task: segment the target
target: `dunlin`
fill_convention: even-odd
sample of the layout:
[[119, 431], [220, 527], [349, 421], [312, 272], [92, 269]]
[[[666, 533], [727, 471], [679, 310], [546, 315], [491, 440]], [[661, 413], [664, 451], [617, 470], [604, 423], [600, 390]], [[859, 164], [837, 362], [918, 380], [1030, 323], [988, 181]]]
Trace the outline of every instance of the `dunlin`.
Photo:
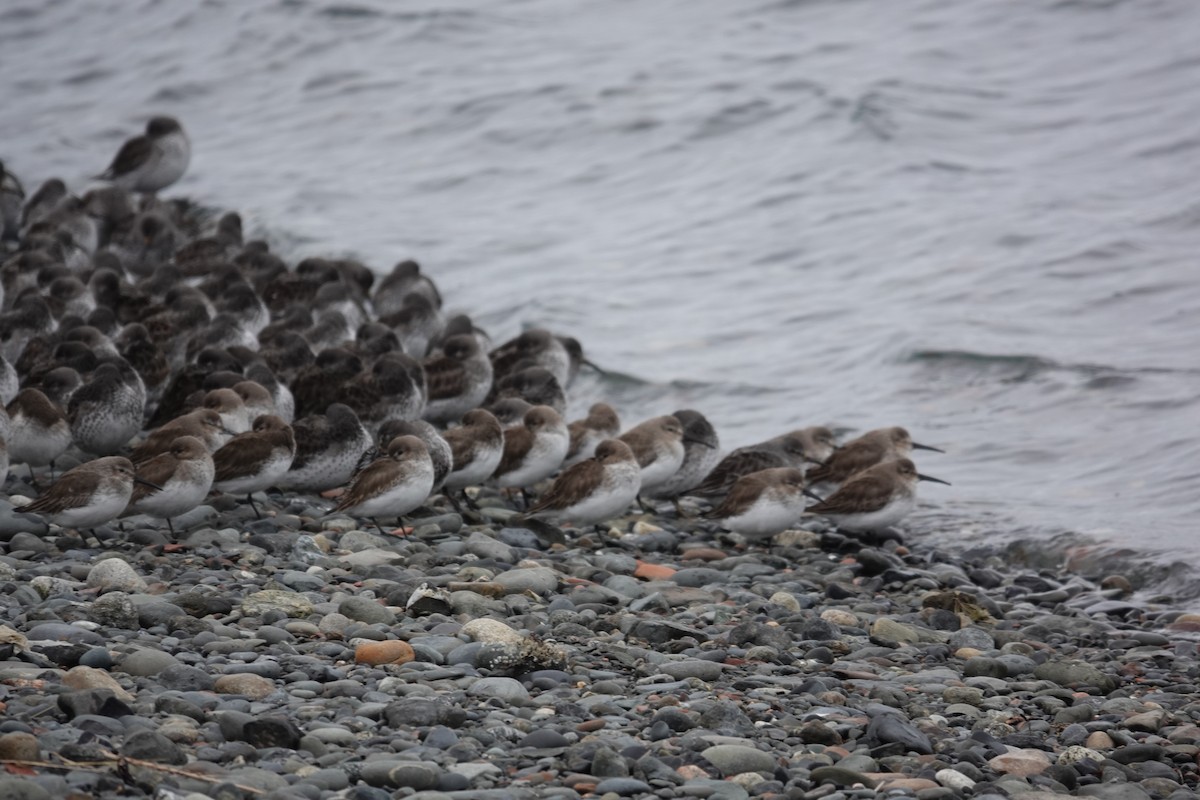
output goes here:
[[319, 492], [345, 485], [351, 478], [362, 456], [372, 446], [371, 437], [358, 416], [350, 407], [342, 403], [334, 403], [321, 415], [311, 415], [297, 420], [293, 425], [296, 442], [296, 453], [290, 469], [280, 482], [281, 486], [300, 491]]
[[473, 336], [459, 335], [450, 338], [444, 343], [441, 356], [424, 361], [427, 389], [427, 401], [423, 417], [429, 421], [442, 424], [458, 419], [481, 404], [488, 395], [492, 382], [492, 372], [491, 363]]
[[824, 427], [810, 427], [789, 432], [757, 444], [737, 448], [721, 460], [705, 479], [689, 493], [701, 496], [717, 496], [726, 494], [740, 477], [766, 469], [788, 467], [800, 468], [807, 463], [818, 463], [826, 459], [833, 448], [833, 433]]
[[290, 424], [294, 420], [295, 404], [294, 397], [289, 387], [282, 381], [278, 379], [272, 369], [263, 362], [253, 362], [245, 370], [246, 378], [260, 384], [270, 393], [277, 415]]
[[570, 443], [567, 456], [564, 463], [569, 466], [592, 457], [599, 442], [605, 439], [616, 438], [620, 432], [620, 421], [617, 412], [607, 403], [600, 402], [592, 405], [585, 418], [571, 422], [568, 426], [570, 437]]
[[872, 430], [847, 443], [837, 450], [822, 464], [808, 470], [806, 474], [810, 485], [824, 482], [841, 483], [860, 471], [880, 463], [906, 457], [914, 448], [942, 452], [937, 448], [913, 442], [907, 430], [899, 426]]
[[405, 298], [412, 293], [423, 295], [436, 310], [442, 308], [442, 298], [432, 280], [422, 273], [418, 262], [407, 260], [395, 265], [391, 272], [377, 283], [372, 298], [372, 302], [376, 313], [380, 318], [400, 310], [403, 306]]
[[[382, 424], [377, 434], [381, 452], [386, 444], [397, 436], [410, 435], [418, 437], [425, 443], [431, 459], [434, 473], [434, 480], [431, 493], [440, 492], [453, 466], [453, 453], [450, 445], [434, 426], [423, 420], [390, 420]], [[369, 453], [371, 457], [366, 463], [378, 456], [379, 452]], [[366, 466], [360, 458], [360, 466]]]
[[525, 331], [491, 351], [489, 355], [497, 382], [523, 369], [533, 366], [541, 367], [549, 371], [556, 379], [560, 386], [565, 387], [570, 377], [571, 357], [563, 341], [546, 329], [534, 328]]
[[672, 416], [679, 420], [683, 427], [684, 447], [684, 458], [682, 464], [672, 477], [647, 494], [648, 496], [658, 498], [676, 498], [697, 486], [711, 471], [719, 460], [719, 438], [714, 428], [705, 416], [697, 410], [685, 409], [674, 412]]
[[225, 428], [235, 434], [243, 433], [250, 430], [253, 418], [250, 417], [245, 402], [237, 392], [230, 388], [211, 389], [203, 395], [200, 407], [215, 411], [220, 417]]
[[233, 432], [226, 428], [219, 414], [215, 410], [199, 408], [171, 420], [153, 431], [131, 452], [130, 459], [137, 466], [169, 450], [176, 439], [183, 436], [195, 437], [204, 443], [210, 453], [215, 452], [232, 438]]
[[596, 448], [594, 456], [567, 469], [556, 479], [551, 487], [527, 513], [529, 517], [547, 515], [579, 525], [596, 524], [623, 513], [636, 498], [641, 487], [641, 470], [631, 449], [622, 440], [610, 439], [601, 442]]
[[89, 529], [113, 520], [124, 511], [129, 502], [135, 483], [144, 483], [154, 489], [160, 488], [136, 476], [133, 465], [126, 457], [110, 456], [87, 462], [67, 471], [40, 497], [28, 505], [13, 509], [20, 513], [36, 513], [63, 527]]
[[13, 400], [20, 389], [20, 384], [18, 376], [13, 366], [6, 360], [0, 357], [0, 404], [6, 405]]
[[314, 363], [300, 370], [290, 384], [295, 400], [295, 413], [299, 416], [323, 413], [332, 403], [341, 402], [342, 387], [362, 372], [363, 364], [360, 358], [345, 348], [338, 347], [324, 349], [318, 354]]
[[721, 503], [705, 516], [720, 520], [723, 527], [751, 538], [766, 538], [786, 530], [797, 522], [805, 510], [806, 497], [819, 498], [807, 491], [802, 469], [783, 467], [758, 471], [739, 478]]
[[808, 512], [829, 517], [842, 529], [854, 532], [878, 531], [894, 525], [910, 513], [915, 506], [917, 482], [924, 480], [950, 485], [945, 481], [918, 473], [915, 464], [906, 457], [876, 464], [851, 476], [831, 495], [821, 502], [808, 508]]
[[142, 429], [146, 397], [145, 388], [136, 372], [123, 360], [101, 364], [78, 390], [72, 394], [67, 411], [73, 439], [76, 445], [85, 452], [97, 455], [111, 455], [121, 449]]
[[666, 415], [646, 420], [623, 434], [618, 439], [630, 447], [641, 469], [641, 492], [649, 494], [670, 481], [682, 465], [685, 452], [682, 423], [674, 416]]
[[34, 468], [50, 465], [70, 446], [72, 439], [70, 427], [63, 409], [50, 401], [40, 389], [28, 388], [20, 391], [8, 405], [6, 409], [10, 418], [11, 432], [8, 447], [10, 463], [23, 463], [28, 464], [32, 478]]
[[424, 443], [416, 436], [399, 436], [389, 442], [385, 455], [378, 458], [356, 475], [335, 510], [374, 520], [379, 517], [396, 517], [403, 524], [403, 516], [417, 508], [427, 499], [432, 489], [434, 475], [432, 463]]
[[369, 424], [376, 425], [388, 419], [418, 419], [425, 408], [424, 373], [420, 363], [400, 352], [394, 352], [381, 355], [368, 371], [361, 374], [343, 387], [345, 402], [357, 411], [362, 419]]
[[254, 419], [265, 414], [278, 414], [272, 394], [261, 384], [253, 380], [242, 379], [233, 384], [231, 388], [242, 400], [247, 415], [250, 419]]
[[524, 415], [523, 424], [505, 430], [503, 455], [494, 474], [497, 485], [503, 488], [519, 488], [524, 490], [553, 474], [561, 466], [569, 445], [569, 435], [566, 424], [561, 415], [550, 406], [534, 406]]
[[253, 430], [236, 435], [213, 455], [216, 472], [213, 486], [217, 490], [234, 494], [245, 493], [257, 517], [262, 518], [252, 498], [253, 492], [262, 491], [274, 485], [286, 474], [294, 459], [296, 444], [292, 428], [275, 415], [265, 415], [255, 420]]
[[405, 296], [399, 309], [380, 316], [379, 321], [393, 331], [405, 352], [414, 358], [424, 358], [429, 351], [431, 345], [440, 336], [444, 326], [444, 321], [440, 310], [423, 294], [413, 292]]
[[141, 513], [166, 520], [170, 533], [175, 534], [171, 518], [189, 511], [202, 503], [212, 487], [215, 475], [214, 461], [204, 442], [194, 436], [181, 436], [176, 439], [167, 452], [161, 453], [138, 467], [138, 475], [149, 483], [135, 485], [127, 509], [127, 513]]
[[22, 207], [25, 199], [25, 192], [19, 180], [6, 167], [4, 163], [0, 161], [0, 241], [17, 241]]
[[464, 489], [469, 486], [482, 484], [494, 473], [503, 455], [504, 443], [503, 430], [494, 416], [484, 409], [475, 409], [464, 415], [460, 426], [447, 430], [443, 435], [452, 450], [452, 469], [445, 482], [445, 488], [452, 491]]
[[145, 134], [129, 139], [118, 152], [109, 168], [98, 177], [131, 191], [146, 193], [154, 193], [179, 180], [187, 169], [190, 159], [190, 144], [179, 123], [171, 117], [154, 117], [148, 121]]
[[534, 405], [543, 405], [552, 407], [561, 414], [566, 414], [566, 396], [562, 385], [552, 372], [539, 366], [530, 366], [496, 380], [488, 398], [494, 401], [511, 397], [519, 397]]
[[508, 397], [497, 401], [487, 406], [487, 410], [494, 415], [505, 429], [523, 424], [525, 414], [535, 406], [520, 397]]

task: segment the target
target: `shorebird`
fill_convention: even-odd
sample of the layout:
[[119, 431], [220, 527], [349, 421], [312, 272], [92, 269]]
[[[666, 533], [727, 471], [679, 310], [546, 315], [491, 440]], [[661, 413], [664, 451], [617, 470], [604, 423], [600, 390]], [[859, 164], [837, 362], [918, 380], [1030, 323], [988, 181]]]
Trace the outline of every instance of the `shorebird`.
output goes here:
[[252, 421], [256, 417], [250, 417], [245, 402], [239, 393], [230, 388], [218, 388], [210, 390], [203, 395], [200, 407], [214, 411], [220, 416], [223, 426], [234, 434], [244, 433], [250, 430]]
[[256, 517], [261, 519], [261, 515], [252, 498], [253, 492], [262, 491], [274, 485], [286, 474], [294, 459], [296, 444], [292, 428], [275, 415], [265, 415], [256, 419], [252, 430], [235, 436], [214, 454], [215, 475], [213, 489], [234, 494], [245, 493]]
[[169, 450], [176, 439], [182, 436], [192, 436], [203, 442], [207, 450], [212, 453], [228, 442], [234, 434], [225, 427], [219, 414], [211, 409], [199, 408], [173, 419], [153, 431], [131, 452], [130, 459], [137, 466]]
[[940, 449], [913, 442], [907, 430], [899, 426], [872, 430], [840, 447], [822, 464], [808, 470], [806, 476], [810, 485], [824, 482], [841, 483], [860, 471], [880, 463], [906, 457], [914, 448], [942, 453]]
[[[442, 308], [442, 298], [434, 283], [426, 275], [422, 274], [419, 264], [411, 259], [397, 263], [390, 273], [382, 278], [376, 285], [372, 301], [377, 316], [381, 318], [403, 309], [405, 298], [412, 294], [421, 294], [434, 309]], [[412, 353], [415, 358], [421, 354]]]
[[488, 398], [494, 401], [510, 398], [520, 398], [534, 405], [543, 405], [551, 407], [561, 414], [566, 414], [566, 395], [561, 383], [552, 372], [542, 367], [534, 365], [526, 367], [495, 380]]
[[334, 510], [372, 519], [381, 531], [377, 518], [395, 516], [403, 526], [403, 517], [421, 505], [429, 497], [434, 479], [433, 466], [424, 443], [416, 436], [398, 436], [390, 441], [384, 455], [374, 460], [354, 477], [345, 494]]
[[194, 436], [179, 436], [167, 452], [161, 453], [138, 467], [139, 475], [146, 482], [135, 485], [127, 507], [127, 513], [141, 513], [166, 520], [170, 533], [176, 535], [170, 518], [189, 511], [202, 503], [211, 489], [215, 475], [214, 461], [204, 442]]
[[491, 351], [489, 355], [497, 382], [514, 374], [522, 369], [533, 366], [541, 367], [549, 371], [556, 379], [560, 386], [565, 387], [571, 375], [571, 357], [564, 342], [546, 329], [534, 328], [525, 331]]
[[717, 496], [726, 494], [740, 477], [765, 469], [787, 467], [801, 468], [805, 463], [822, 463], [834, 450], [834, 434], [826, 427], [810, 427], [789, 432], [763, 442], [738, 448], [726, 456], [714, 467], [706, 478], [691, 490], [690, 494], [701, 496]]
[[273, 395], [261, 384], [253, 380], [240, 380], [230, 388], [242, 399], [248, 419], [254, 419], [265, 414], [278, 414]]
[[22, 207], [25, 199], [25, 192], [18, 178], [7, 170], [5, 164], [0, 160], [0, 241], [17, 241]]
[[62, 409], [48, 399], [42, 391], [32, 388], [27, 388], [20, 391], [8, 405], [6, 409], [10, 419], [10, 435], [8, 446], [10, 463], [24, 463], [28, 465], [32, 481], [34, 468], [49, 465], [53, 468], [54, 461], [70, 446], [72, 439], [70, 426]]
[[123, 359], [118, 363], [102, 363], [72, 395], [67, 408], [67, 414], [74, 442], [82, 450], [93, 455], [111, 455], [125, 446], [142, 428], [146, 397], [144, 385], [135, 371]]
[[766, 538], [786, 530], [798, 521], [805, 511], [805, 498], [822, 499], [807, 490], [803, 471], [797, 468], [785, 467], [761, 470], [739, 478], [721, 503], [704, 516], [719, 520], [723, 526], [748, 538]]
[[430, 422], [445, 424], [460, 417], [481, 404], [488, 395], [492, 382], [492, 370], [491, 363], [473, 335], [458, 335], [447, 339], [443, 345], [441, 356], [424, 361], [427, 389], [427, 400], [423, 417]]
[[672, 479], [683, 463], [685, 451], [683, 425], [675, 416], [665, 415], [646, 420], [617, 438], [630, 447], [641, 469], [641, 492], [645, 494], [651, 493]]
[[144, 484], [156, 490], [161, 488], [137, 476], [132, 463], [126, 457], [110, 456], [87, 462], [67, 471], [40, 497], [28, 505], [13, 510], [20, 513], [36, 513], [63, 527], [79, 529], [93, 529], [118, 517], [128, 505], [135, 483]]
[[170, 117], [152, 117], [147, 124], [145, 134], [129, 139], [120, 149], [108, 169], [97, 177], [134, 192], [153, 194], [179, 180], [187, 169], [190, 159], [190, 144], [178, 121]]
[[853, 532], [877, 531], [895, 525], [915, 508], [917, 483], [923, 480], [950, 485], [945, 481], [918, 473], [915, 464], [906, 457], [871, 466], [857, 473], [844, 482], [838, 490], [821, 502], [808, 508], [807, 512], [829, 517], [842, 529]]
[[591, 406], [585, 418], [571, 422], [568, 426], [571, 441], [564, 464], [569, 466], [592, 457], [599, 442], [605, 439], [615, 438], [619, 435], [621, 426], [618, 414], [610, 405], [599, 401]]
[[577, 525], [597, 524], [622, 513], [636, 498], [641, 486], [641, 470], [631, 448], [621, 440], [609, 439], [601, 442], [597, 447], [594, 456], [567, 469], [556, 479], [550, 489], [526, 512], [525, 517], [554, 516], [559, 522], [568, 520]]
[[453, 453], [450, 445], [432, 424], [420, 419], [412, 420], [399, 419], [386, 421], [378, 431], [379, 449], [366, 452], [359, 463], [359, 471], [374, 460], [390, 441], [398, 436], [411, 435], [421, 439], [426, 446], [432, 462], [434, 479], [430, 494], [440, 492], [453, 466]]
[[519, 397], [506, 397], [485, 407], [498, 419], [505, 430], [522, 424], [525, 415], [534, 405]]
[[[481, 484], [493, 474], [499, 464], [503, 454], [504, 444], [503, 430], [494, 416], [484, 409], [474, 409], [463, 416], [461, 425], [446, 431], [443, 436], [450, 446], [452, 454], [452, 468], [443, 485], [450, 492], [465, 490], [468, 486]], [[455, 503], [453, 497], [446, 495]]]
[[521, 488], [528, 506], [527, 488], [550, 476], [561, 466], [569, 445], [569, 435], [566, 424], [560, 414], [550, 406], [533, 406], [524, 416], [522, 424], [503, 430], [504, 446], [502, 457], [494, 474], [497, 485], [502, 488]]
[[415, 358], [424, 358], [429, 351], [431, 344], [441, 335], [444, 325], [444, 320], [440, 310], [425, 294], [411, 292], [403, 298], [401, 308], [379, 316], [379, 322], [394, 332], [405, 353]]
[[318, 492], [345, 485], [351, 478], [364, 453], [372, 446], [371, 437], [355, 412], [344, 403], [334, 403], [321, 415], [311, 415], [297, 420], [293, 425], [296, 442], [295, 457], [288, 472], [280, 481], [280, 486], [299, 491]]
[[704, 415], [696, 410], [684, 409], [671, 414], [683, 425], [684, 449], [684, 459], [678, 470], [664, 483], [646, 493], [653, 498], [668, 498], [674, 500], [677, 512], [679, 508], [677, 497], [696, 487], [711, 471], [719, 460], [719, 438], [714, 428]]

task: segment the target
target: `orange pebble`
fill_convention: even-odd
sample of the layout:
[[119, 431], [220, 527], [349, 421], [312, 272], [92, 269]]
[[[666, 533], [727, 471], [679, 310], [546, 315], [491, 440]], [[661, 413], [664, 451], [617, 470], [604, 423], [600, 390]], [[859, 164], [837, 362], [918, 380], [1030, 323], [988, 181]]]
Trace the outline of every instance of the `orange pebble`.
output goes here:
[[369, 642], [358, 645], [355, 651], [355, 662], [372, 665], [395, 664], [403, 664], [414, 660], [415, 656], [413, 649], [408, 643], [397, 640], [388, 640], [376, 642]]

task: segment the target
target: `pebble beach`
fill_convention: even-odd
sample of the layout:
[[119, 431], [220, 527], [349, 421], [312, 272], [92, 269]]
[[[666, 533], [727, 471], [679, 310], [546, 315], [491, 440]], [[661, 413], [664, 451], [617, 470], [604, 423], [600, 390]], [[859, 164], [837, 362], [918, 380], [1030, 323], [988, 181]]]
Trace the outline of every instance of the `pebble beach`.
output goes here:
[[[412, 529], [382, 533], [328, 512], [328, 501], [302, 496], [260, 495], [261, 521], [228, 495], [175, 520], [178, 541], [143, 517], [97, 530], [99, 544], [7, 510], [0, 514], [2, 634], [0, 756], [7, 768], [0, 790], [6, 800], [88, 797], [485, 800], [540, 798], [1013, 798], [1037, 800], [1065, 795], [1120, 799], [1196, 797], [1200, 740], [1200, 665], [1193, 642], [1200, 618], [1157, 603], [1132, 602], [1130, 581], [1084, 559], [1072, 572], [1049, 564], [1022, 566], [1010, 547], [959, 552], [890, 539], [866, 545], [814, 524], [779, 535], [769, 546], [751, 545], [687, 516], [640, 514], [553, 541], [505, 523], [515, 513], [494, 489], [475, 497], [481, 510], [421, 517]], [[16, 479], [8, 494], [33, 491]]]

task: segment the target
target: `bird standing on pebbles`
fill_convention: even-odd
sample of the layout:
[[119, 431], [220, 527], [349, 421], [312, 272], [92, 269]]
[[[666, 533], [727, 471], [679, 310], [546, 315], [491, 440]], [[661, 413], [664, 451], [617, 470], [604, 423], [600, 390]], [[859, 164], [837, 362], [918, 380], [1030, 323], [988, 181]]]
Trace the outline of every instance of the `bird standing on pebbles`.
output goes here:
[[570, 437], [570, 444], [564, 465], [569, 466], [592, 457], [599, 442], [608, 439], [616, 438], [620, 433], [621, 426], [619, 417], [614, 408], [606, 403], [599, 402], [591, 405], [585, 418], [571, 422], [568, 426]]
[[641, 469], [641, 492], [648, 495], [669, 482], [682, 465], [685, 453], [684, 434], [682, 423], [675, 416], [666, 415], [646, 420], [623, 434], [618, 438], [630, 447]]
[[418, 437], [406, 435], [396, 437], [389, 442], [385, 454], [375, 460], [355, 476], [334, 511], [375, 520], [379, 517], [395, 517], [403, 525], [403, 516], [417, 508], [429, 497], [434, 481], [433, 465], [425, 445]]
[[803, 471], [797, 468], [785, 467], [759, 471], [739, 478], [721, 503], [704, 516], [720, 520], [723, 527], [751, 538], [766, 538], [786, 530], [797, 522], [805, 511], [806, 497], [822, 499], [807, 491]]
[[256, 419], [252, 430], [235, 436], [214, 454], [215, 475], [213, 487], [220, 491], [235, 494], [245, 493], [257, 519], [262, 516], [251, 498], [254, 492], [262, 491], [274, 485], [286, 474], [294, 459], [296, 444], [292, 428], [276, 415], [263, 415]]
[[811, 486], [821, 482], [841, 483], [857, 473], [877, 464], [905, 457], [914, 449], [928, 450], [941, 453], [945, 452], [937, 448], [913, 442], [907, 430], [899, 426], [872, 430], [847, 443], [833, 453], [823, 465], [819, 465], [807, 471], [806, 475]]
[[495, 472], [503, 455], [504, 447], [504, 435], [499, 421], [488, 411], [476, 408], [465, 415], [460, 426], [447, 430], [443, 435], [452, 451], [452, 469], [445, 482], [445, 488], [451, 492], [464, 490], [469, 486], [482, 484]]
[[[502, 488], [518, 488], [525, 492], [529, 487], [550, 476], [561, 466], [569, 444], [569, 435], [566, 424], [560, 414], [549, 406], [533, 406], [524, 416], [522, 424], [505, 430], [503, 455], [494, 475], [498, 486]], [[528, 505], [528, 494], [525, 498]]]
[[139, 467], [140, 477], [146, 481], [135, 484], [126, 512], [133, 514], [141, 513], [166, 520], [170, 533], [175, 535], [171, 518], [187, 512], [202, 503], [211, 489], [215, 475], [215, 468], [212, 456], [203, 441], [193, 436], [182, 436], [177, 438], [167, 452], [161, 453]]
[[67, 471], [41, 497], [27, 505], [13, 510], [20, 513], [36, 513], [63, 527], [79, 529], [93, 529], [116, 518], [124, 511], [130, 500], [135, 482], [158, 491], [161, 487], [144, 480], [136, 475], [133, 464], [126, 457], [110, 456], [87, 462]]
[[557, 478], [551, 487], [524, 516], [529, 517], [549, 516], [578, 525], [596, 524], [622, 514], [636, 498], [641, 487], [642, 471], [632, 451], [625, 442], [615, 439], [603, 440], [597, 447], [594, 456], [567, 469]]
[[897, 523], [912, 511], [916, 503], [916, 486], [919, 481], [929, 481], [950, 485], [946, 481], [918, 473], [915, 464], [906, 457], [874, 465], [852, 476], [838, 490], [821, 502], [808, 508], [807, 512], [829, 517], [842, 529], [853, 532], [869, 532], [883, 530]]
[[692, 489], [690, 493], [699, 496], [719, 496], [728, 493], [739, 478], [764, 469], [789, 467], [800, 468], [806, 463], [821, 463], [834, 451], [834, 435], [828, 428], [818, 426], [791, 431], [763, 442], [738, 448], [723, 458], [700, 484]]

